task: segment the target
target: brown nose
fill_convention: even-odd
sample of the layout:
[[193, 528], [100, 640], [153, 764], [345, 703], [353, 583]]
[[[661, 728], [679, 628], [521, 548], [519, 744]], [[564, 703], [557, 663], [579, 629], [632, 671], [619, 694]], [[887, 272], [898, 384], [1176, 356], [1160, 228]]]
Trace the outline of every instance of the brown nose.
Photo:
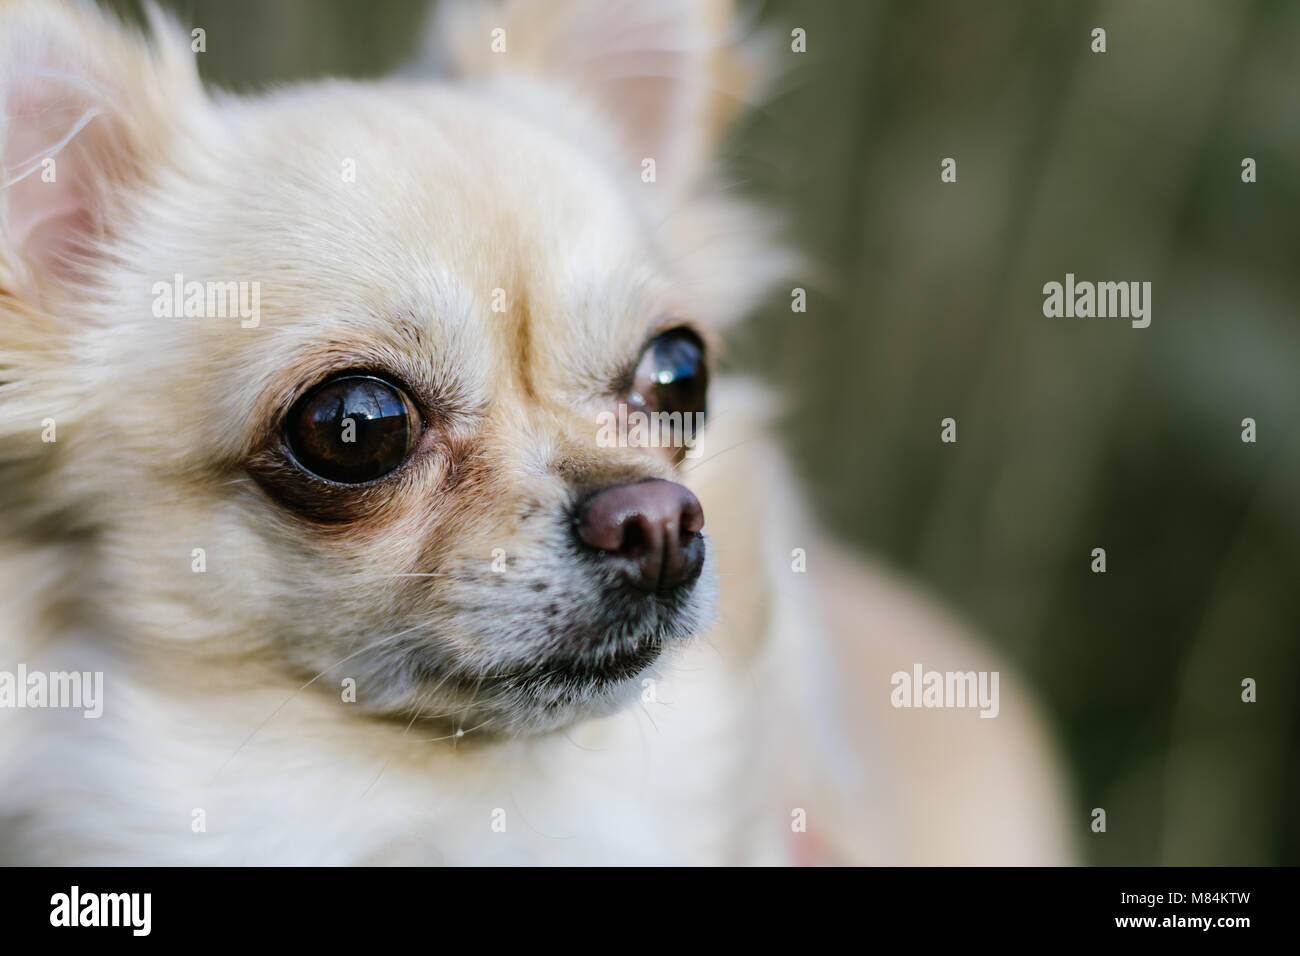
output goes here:
[[640, 590], [666, 592], [692, 581], [699, 575], [704, 559], [704, 542], [699, 533], [704, 523], [703, 511], [697, 498], [685, 487], [665, 480], [654, 479], [604, 489], [588, 498], [578, 512], [577, 535], [584, 544], [600, 553], [605, 560], [616, 563], [630, 585]]

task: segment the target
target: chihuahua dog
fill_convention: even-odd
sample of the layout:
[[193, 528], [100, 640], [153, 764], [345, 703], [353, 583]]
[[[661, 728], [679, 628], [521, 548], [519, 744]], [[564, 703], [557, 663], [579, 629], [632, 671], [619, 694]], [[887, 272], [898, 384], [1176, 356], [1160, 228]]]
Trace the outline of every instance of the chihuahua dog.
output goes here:
[[[730, 120], [776, 66], [723, 0], [631, 4], [557, 0], [445, 6], [431, 26], [446, 76], [318, 82], [247, 97], [206, 91], [198, 79], [190, 30], [149, 9], [147, 30], [128, 26], [92, 6], [47, 1], [0, 6], [0, 601], [0, 859], [8, 863], [401, 864], [1053, 863], [1071, 859], [1060, 777], [1027, 690], [986, 648], [899, 580], [840, 551], [813, 528], [765, 426], [772, 404], [755, 384], [709, 380], [722, 333], [791, 271], [767, 217], [716, 186], [717, 149]], [[1002, 676], [997, 708], [911, 707], [890, 680], [921, 666]], [[607, 428], [637, 415], [663, 429]]]

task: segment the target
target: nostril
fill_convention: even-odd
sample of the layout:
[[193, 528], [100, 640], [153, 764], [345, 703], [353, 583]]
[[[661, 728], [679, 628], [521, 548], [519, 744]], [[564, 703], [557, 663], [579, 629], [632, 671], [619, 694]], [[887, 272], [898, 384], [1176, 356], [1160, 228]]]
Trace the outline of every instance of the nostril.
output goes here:
[[624, 523], [621, 545], [617, 553], [627, 557], [638, 557], [651, 547], [651, 538], [645, 520], [639, 515], [635, 515]]

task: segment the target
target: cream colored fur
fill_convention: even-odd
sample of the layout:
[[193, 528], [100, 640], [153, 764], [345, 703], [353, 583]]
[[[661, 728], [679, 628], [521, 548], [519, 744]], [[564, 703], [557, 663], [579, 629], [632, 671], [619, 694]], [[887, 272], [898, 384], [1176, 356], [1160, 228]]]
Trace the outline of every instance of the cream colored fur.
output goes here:
[[[203, 92], [188, 55], [188, 37], [156, 16], [147, 41], [89, 7], [27, 2], [0, 6], [5, 220], [0, 236], [0, 581], [0, 667], [105, 672], [104, 715], [0, 708], [0, 859], [25, 863], [1053, 863], [1071, 859], [1057, 770], [1027, 689], [995, 656], [903, 584], [847, 559], [808, 522], [766, 427], [768, 399], [751, 384], [717, 383], [700, 457], [678, 467], [643, 450], [595, 448], [591, 438], [602, 378], [668, 320], [693, 322], [710, 338], [739, 318], [789, 266], [759, 214], [709, 188], [710, 158], [737, 102], [753, 95], [762, 59], [733, 36], [726, 3], [635, 5], [535, 2], [454, 11], [434, 26], [459, 81], [322, 82], [246, 99]], [[555, 523], [570, 484], [674, 476], [702, 499], [710, 559], [688, 618], [700, 636], [677, 644], [615, 700], [595, 700], [552, 727], [517, 700], [479, 701], [471, 688], [422, 684], [404, 656], [412, 639], [487, 672], [526, 661], [549, 594], [584, 614], [585, 582], [556, 555]], [[393, 488], [371, 515], [331, 529], [288, 514], [248, 473], [264, 431], [307, 385], [333, 369], [383, 366], [446, 397], [454, 412], [441, 456]], [[1001, 714], [893, 709], [888, 675], [912, 666], [1002, 670]], [[177, 273], [199, 280], [261, 282], [261, 321], [155, 318], [151, 287]], [[512, 559], [503, 583], [485, 573], [495, 547]], [[39, 180], [43, 155], [57, 159], [59, 181]], [[507, 53], [490, 53], [492, 27], [506, 28]], [[358, 703], [341, 701], [342, 678], [358, 680]], [[643, 157], [657, 158], [657, 182], [641, 180]], [[807, 551], [807, 573], [791, 571], [792, 549]], [[508, 312], [491, 312], [494, 289], [507, 291]], [[192, 549], [205, 549], [206, 572], [192, 572]], [[46, 418], [57, 422], [57, 442], [40, 441]]]

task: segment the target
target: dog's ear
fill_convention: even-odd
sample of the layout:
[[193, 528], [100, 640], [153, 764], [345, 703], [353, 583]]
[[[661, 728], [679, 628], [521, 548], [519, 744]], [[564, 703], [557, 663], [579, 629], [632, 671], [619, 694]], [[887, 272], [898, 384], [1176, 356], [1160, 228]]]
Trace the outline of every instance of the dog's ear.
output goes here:
[[431, 30], [437, 58], [459, 76], [521, 75], [563, 84], [599, 109], [620, 134], [630, 167], [640, 173], [644, 159], [654, 159], [656, 180], [676, 192], [690, 188], [706, 170], [721, 137], [740, 110], [759, 95], [763, 38], [747, 33], [735, 16], [732, 0], [657, 0], [653, 3], [616, 0], [506, 0], [496, 3], [443, 0]]
[[45, 0], [0, 2], [0, 511], [18, 525], [28, 521], [36, 528], [67, 504], [53, 481], [59, 449], [75, 446], [79, 419], [87, 413], [81, 391], [86, 378], [69, 358], [77, 352], [70, 345], [96, 316], [88, 277], [113, 255], [113, 239], [131, 236], [130, 209], [167, 165], [183, 112], [201, 101], [202, 93], [186, 37], [151, 9], [153, 41], [91, 6]]
[[93, 7], [43, 1], [9, 3], [0, 8], [0, 290], [30, 306], [65, 283], [76, 281], [88, 258], [99, 253], [105, 241], [129, 227], [122, 215], [135, 191], [148, 185], [169, 154], [180, 113], [202, 96], [187, 38], [150, 7], [154, 39], [150, 40]]

